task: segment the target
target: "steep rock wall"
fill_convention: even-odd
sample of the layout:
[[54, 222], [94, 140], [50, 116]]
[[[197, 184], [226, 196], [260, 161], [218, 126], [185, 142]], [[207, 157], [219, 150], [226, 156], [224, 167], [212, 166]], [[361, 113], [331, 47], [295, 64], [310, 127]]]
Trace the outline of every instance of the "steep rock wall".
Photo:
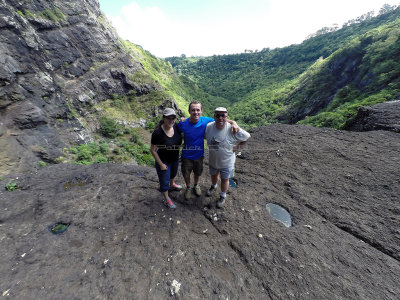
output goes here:
[[95, 119], [90, 117], [95, 105], [115, 94], [123, 94], [133, 90], [139, 96], [160, 88], [151, 82], [135, 83], [129, 80], [129, 75], [143, 70], [141, 63], [126, 52], [114, 31], [102, 13], [97, 0], [82, 0], [49, 1], [41, 0], [30, 1], [2, 0], [0, 6], [0, 174], [6, 174], [11, 171], [25, 171], [36, 167], [39, 159], [50, 163], [61, 155], [63, 147], [70, 144], [89, 141], [92, 133], [98, 126]]

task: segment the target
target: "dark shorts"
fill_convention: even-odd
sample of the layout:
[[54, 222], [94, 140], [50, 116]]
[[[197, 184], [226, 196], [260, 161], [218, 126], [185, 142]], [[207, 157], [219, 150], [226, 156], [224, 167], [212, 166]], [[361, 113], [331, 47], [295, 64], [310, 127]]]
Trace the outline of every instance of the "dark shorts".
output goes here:
[[159, 190], [160, 192], [164, 192], [169, 190], [169, 186], [170, 180], [176, 177], [178, 171], [179, 161], [177, 160], [173, 162], [167, 162], [169, 163], [163, 162], [167, 165], [168, 169], [163, 171], [160, 168], [157, 162], [155, 162], [155, 167], [158, 175], [160, 187]]
[[204, 157], [194, 160], [188, 159], [182, 157], [181, 160], [181, 169], [183, 177], [186, 178], [190, 177], [191, 172], [193, 171], [193, 173], [197, 176], [201, 176], [201, 175], [203, 171], [203, 161]]

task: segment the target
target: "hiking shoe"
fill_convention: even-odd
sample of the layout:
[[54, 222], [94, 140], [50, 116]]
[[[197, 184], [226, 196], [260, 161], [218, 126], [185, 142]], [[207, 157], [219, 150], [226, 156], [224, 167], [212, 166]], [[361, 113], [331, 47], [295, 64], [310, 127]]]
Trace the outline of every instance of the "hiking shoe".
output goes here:
[[208, 196], [209, 198], [216, 189], [216, 186], [215, 188], [212, 184], [211, 187], [207, 190], [206, 194], [207, 198]]
[[191, 198], [191, 190], [188, 186], [188, 188], [186, 188], [184, 195], [185, 199], [188, 200]]
[[195, 195], [199, 197], [200, 195], [201, 197], [201, 189], [199, 185], [197, 185], [199, 184], [195, 185], [193, 189], [194, 189], [194, 191]]
[[176, 206], [172, 201], [171, 199], [166, 200], [168, 201], [164, 201], [165, 206], [166, 206], [171, 209], [175, 209], [176, 207]]
[[182, 186], [178, 184], [174, 183], [173, 185], [170, 185], [169, 189], [173, 191], [178, 191], [182, 190]]
[[226, 198], [227, 197], [223, 197], [221, 195], [216, 204], [216, 205], [218, 208], [222, 208], [225, 202]]

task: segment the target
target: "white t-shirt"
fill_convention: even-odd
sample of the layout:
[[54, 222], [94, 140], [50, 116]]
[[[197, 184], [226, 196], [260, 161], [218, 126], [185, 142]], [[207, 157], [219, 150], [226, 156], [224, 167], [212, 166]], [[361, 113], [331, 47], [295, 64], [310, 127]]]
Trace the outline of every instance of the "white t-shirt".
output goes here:
[[208, 144], [209, 152], [209, 165], [216, 169], [229, 168], [234, 166], [235, 160], [235, 154], [232, 148], [240, 142], [245, 141], [250, 137], [250, 134], [244, 130], [240, 128], [238, 133], [234, 134], [231, 128], [231, 124], [227, 123], [223, 129], [217, 129], [215, 122], [212, 122], [207, 125], [205, 136]]

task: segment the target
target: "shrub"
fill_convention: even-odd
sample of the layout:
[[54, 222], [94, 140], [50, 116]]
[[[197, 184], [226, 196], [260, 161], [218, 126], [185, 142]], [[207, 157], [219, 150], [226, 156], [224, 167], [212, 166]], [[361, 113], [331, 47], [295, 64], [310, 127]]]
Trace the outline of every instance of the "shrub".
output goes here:
[[106, 157], [102, 156], [98, 156], [94, 162], [95, 163], [107, 163], [108, 161], [108, 159]]
[[55, 159], [55, 163], [60, 164], [60, 163], [64, 163], [65, 162], [65, 158], [62, 156], [60, 156]]
[[153, 130], [155, 127], [155, 123], [151, 121], [147, 122], [146, 123], [146, 129]]
[[100, 133], [104, 136], [108, 138], [112, 138], [113, 139], [120, 135], [121, 129], [121, 125], [118, 124], [115, 120], [103, 117], [103, 118], [100, 119]]
[[100, 153], [105, 154], [107, 154], [109, 152], [109, 148], [107, 144], [103, 143], [100, 143], [99, 147], [100, 149]]
[[130, 139], [130, 142], [134, 143], [138, 143], [139, 141], [139, 137], [137, 133], [132, 133], [132, 135]]
[[16, 191], [14, 190], [18, 189], [18, 183], [13, 181], [10, 181], [7, 185], [6, 183], [5, 189], [8, 191]]

